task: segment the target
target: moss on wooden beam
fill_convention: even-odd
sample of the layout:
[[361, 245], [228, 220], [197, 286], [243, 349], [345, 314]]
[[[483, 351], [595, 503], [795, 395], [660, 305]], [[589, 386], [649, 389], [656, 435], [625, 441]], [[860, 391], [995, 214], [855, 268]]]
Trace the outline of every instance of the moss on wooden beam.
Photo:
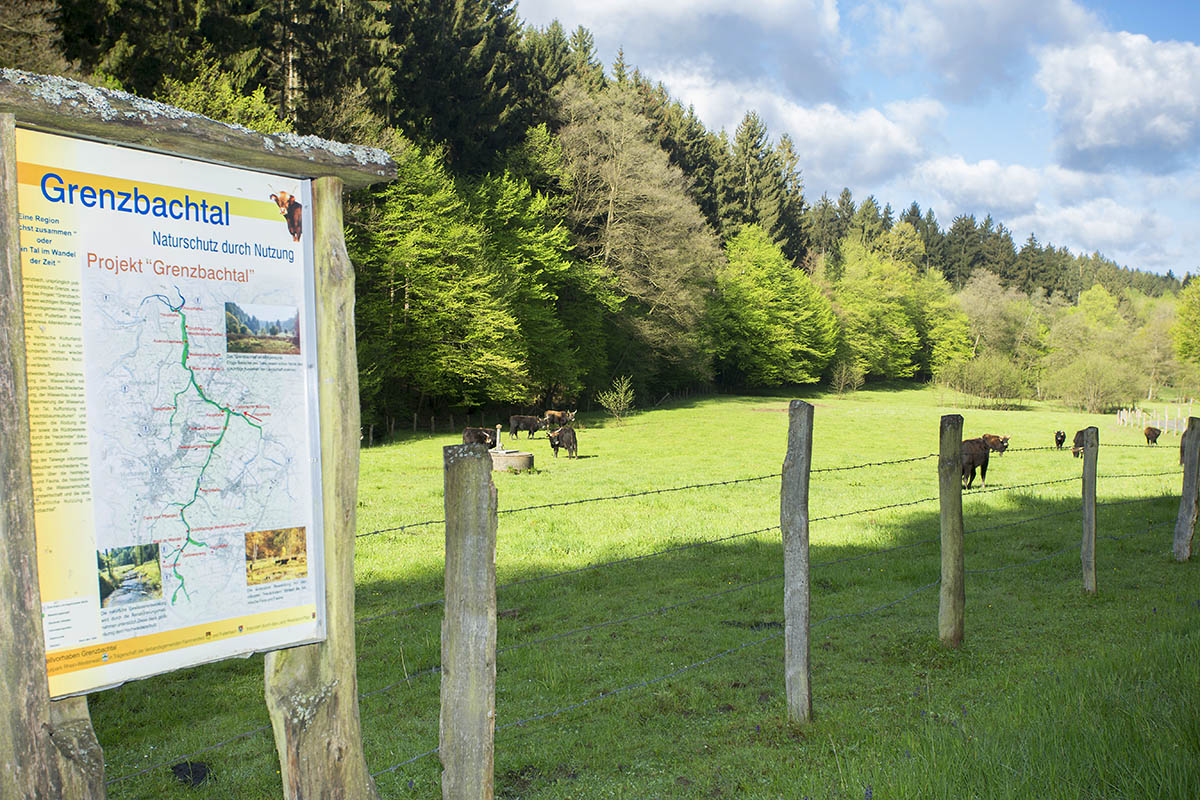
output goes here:
[[42, 75], [10, 69], [0, 69], [0, 113], [13, 113], [18, 124], [40, 130], [199, 159], [226, 165], [305, 178], [338, 177], [350, 189], [393, 179], [397, 168], [389, 155], [380, 149], [330, 141], [317, 137], [292, 134], [265, 134], [237, 125], [223, 123], [186, 110], [116, 90], [105, 89], [57, 76]]

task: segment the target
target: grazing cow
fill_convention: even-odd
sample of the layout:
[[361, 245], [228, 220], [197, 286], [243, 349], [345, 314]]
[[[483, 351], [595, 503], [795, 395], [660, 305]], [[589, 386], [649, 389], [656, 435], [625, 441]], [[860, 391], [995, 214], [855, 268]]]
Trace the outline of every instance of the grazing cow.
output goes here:
[[489, 448], [494, 448], [496, 445], [496, 434], [494, 429], [486, 428], [467, 427], [463, 431], [462, 438], [464, 444], [471, 444], [475, 443], [484, 444]]
[[1000, 437], [993, 435], [986, 435], [979, 438], [963, 440], [962, 445], [962, 477], [964, 488], [971, 489], [977, 468], [980, 473], [981, 487], [986, 486], [986, 475], [990, 452], [994, 451], [1000, 453], [1007, 449], [1008, 437]]
[[300, 241], [302, 230], [302, 206], [291, 194], [284, 192], [269, 195], [276, 202], [286, 222], [289, 231], [294, 241]]
[[1149, 445], [1155, 445], [1162, 431], [1156, 427], [1148, 426], [1144, 429], [1144, 435]]
[[1066, 436], [1064, 431], [1059, 430], [1054, 433], [1054, 439], [1056, 448], [1061, 450], [1065, 442]]
[[570, 427], [560, 427], [556, 431], [548, 432], [548, 437], [556, 459], [559, 447], [565, 448], [569, 457], [572, 458], [577, 458], [577, 438], [574, 429]]
[[547, 430], [560, 428], [569, 424], [575, 420], [576, 411], [567, 411], [547, 410], [543, 417]]
[[518, 435], [520, 431], [529, 431], [529, 438], [533, 438], [533, 435], [536, 431], [548, 428], [543, 419], [534, 416], [522, 415], [511, 415], [509, 422], [509, 437], [511, 438]]
[[1075, 435], [1073, 441], [1072, 453], [1073, 457], [1081, 457], [1084, 448], [1085, 436], [1085, 430], [1081, 429]]
[[984, 434], [980, 437], [987, 444], [990, 449], [998, 453], [1003, 453], [1008, 447], [1009, 436], [1005, 436], [1001, 437], [993, 434]]

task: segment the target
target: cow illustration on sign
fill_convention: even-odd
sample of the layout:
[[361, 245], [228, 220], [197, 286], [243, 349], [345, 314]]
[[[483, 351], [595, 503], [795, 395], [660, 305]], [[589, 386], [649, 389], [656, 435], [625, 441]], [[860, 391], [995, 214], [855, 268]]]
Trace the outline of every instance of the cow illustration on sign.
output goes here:
[[302, 205], [289, 193], [281, 191], [270, 195], [271, 199], [275, 201], [279, 208], [282, 215], [285, 219], [289, 231], [294, 241], [300, 241], [302, 230]]

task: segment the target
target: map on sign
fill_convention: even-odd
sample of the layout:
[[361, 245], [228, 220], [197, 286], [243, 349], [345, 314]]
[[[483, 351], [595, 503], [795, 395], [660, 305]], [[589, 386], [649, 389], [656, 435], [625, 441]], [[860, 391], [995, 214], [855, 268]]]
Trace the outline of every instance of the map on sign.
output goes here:
[[325, 636], [322, 513], [310, 182], [20, 129], [17, 129], [17, 181], [35, 527], [49, 689], [52, 697], [86, 692], [194, 664], [321, 640]]
[[[227, 352], [227, 307], [275, 311], [272, 327], [284, 347], [298, 338], [295, 307], [230, 302], [195, 290], [190, 298], [172, 286], [172, 295], [132, 293], [98, 287], [85, 305], [84, 326], [95, 333], [97, 344], [89, 350], [87, 384], [97, 403], [111, 408], [92, 423], [93, 464], [100, 464], [124, 490], [94, 497], [98, 550], [158, 543], [162, 591], [169, 617], [181, 623], [209, 619], [224, 599], [244, 593], [245, 532], [281, 527], [293, 518], [296, 505], [308, 495], [307, 463], [293, 455], [306, 447], [288, 421], [301, 418], [306, 411], [298, 345], [295, 355]], [[123, 591], [119, 588], [105, 600], [118, 604]], [[280, 323], [294, 326], [281, 332]]]

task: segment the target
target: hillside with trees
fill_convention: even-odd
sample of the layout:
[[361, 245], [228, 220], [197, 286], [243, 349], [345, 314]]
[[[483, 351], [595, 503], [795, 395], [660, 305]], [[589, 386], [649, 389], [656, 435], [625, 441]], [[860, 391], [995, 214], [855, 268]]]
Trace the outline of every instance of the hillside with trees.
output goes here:
[[267, 132], [286, 130], [373, 145], [390, 151], [400, 168], [396, 180], [347, 197], [346, 240], [356, 271], [360, 389], [364, 423], [391, 431], [416, 414], [587, 402], [619, 376], [629, 376], [638, 397], [660, 397], [684, 388], [758, 392], [823, 381], [845, 390], [873, 380], [933, 379], [999, 405], [1048, 396], [1091, 411], [1154, 395], [1170, 385], [1193, 385], [1200, 346], [1175, 317], [1195, 312], [1197, 295], [1186, 279], [1120, 266], [1098, 253], [1077, 254], [1029, 235], [1022, 242], [986, 212], [956, 217], [944, 228], [933, 211], [911, 203], [902, 212], [872, 196], [805, 197], [803, 156], [787, 133], [773, 134], [753, 109], [733, 131], [710, 131], [696, 114], [620, 55], [610, 67], [600, 64], [588, 29], [524, 25], [517, 4], [503, 0], [429, 0], [383, 4], [367, 0], [96, 3], [77, 0], [24, 4], [3, 0], [14, 25], [0, 37], [2, 65], [60, 73], [155, 98]]

